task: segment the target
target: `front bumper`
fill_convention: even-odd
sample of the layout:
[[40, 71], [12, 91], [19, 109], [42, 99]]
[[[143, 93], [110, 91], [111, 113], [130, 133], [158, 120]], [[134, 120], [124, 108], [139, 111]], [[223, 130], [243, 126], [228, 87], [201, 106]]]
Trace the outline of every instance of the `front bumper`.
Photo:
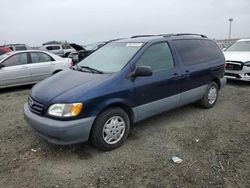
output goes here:
[[243, 66], [242, 70], [236, 71], [238, 70], [225, 70], [225, 77], [228, 79], [239, 80], [246, 81], [250, 81], [250, 67]]
[[46, 117], [42, 117], [35, 114], [31, 112], [27, 103], [25, 103], [24, 108], [24, 116], [26, 121], [35, 131], [37, 135], [43, 138], [52, 143], [56, 144], [65, 145], [88, 141], [92, 125], [95, 119], [95, 117], [90, 117], [82, 119], [70, 121], [61, 121], [50, 119]]

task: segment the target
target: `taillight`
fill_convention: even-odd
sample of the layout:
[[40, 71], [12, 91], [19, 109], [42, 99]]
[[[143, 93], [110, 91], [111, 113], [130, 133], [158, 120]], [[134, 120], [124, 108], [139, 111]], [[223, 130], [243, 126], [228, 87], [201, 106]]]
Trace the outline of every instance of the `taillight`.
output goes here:
[[72, 68], [73, 65], [74, 67], [74, 63], [72, 59], [70, 63]]
[[224, 63], [224, 68], [226, 68], [227, 64], [227, 63], [226, 59]]

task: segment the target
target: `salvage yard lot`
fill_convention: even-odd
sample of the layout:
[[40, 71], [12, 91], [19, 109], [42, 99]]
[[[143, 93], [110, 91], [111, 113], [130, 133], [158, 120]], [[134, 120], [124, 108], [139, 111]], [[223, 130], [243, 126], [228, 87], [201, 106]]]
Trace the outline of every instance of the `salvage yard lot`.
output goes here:
[[[219, 99], [214, 108], [206, 110], [190, 105], [147, 119], [133, 126], [128, 140], [121, 148], [108, 152], [101, 152], [87, 144], [80, 144], [69, 146], [57, 146], [46, 142], [36, 137], [24, 120], [22, 110], [31, 86], [0, 90], [0, 187], [230, 187], [246, 187], [250, 185], [250, 101], [250, 83], [236, 82], [231, 81], [220, 93]], [[182, 164], [174, 164], [170, 159], [172, 155], [177, 155], [183, 159]]]

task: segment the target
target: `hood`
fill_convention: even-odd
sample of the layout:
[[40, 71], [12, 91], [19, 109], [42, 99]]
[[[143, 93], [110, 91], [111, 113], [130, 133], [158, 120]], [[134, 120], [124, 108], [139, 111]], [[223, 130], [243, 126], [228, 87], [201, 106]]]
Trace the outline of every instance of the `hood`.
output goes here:
[[236, 61], [245, 62], [250, 61], [250, 52], [234, 52], [236, 51], [232, 52], [228, 51], [228, 52], [226, 51], [224, 52], [225, 58], [228, 61]]
[[77, 51], [84, 50], [85, 52], [85, 49], [81, 46], [77, 44], [73, 43], [72, 43], [69, 45]]
[[[65, 102], [69, 100], [73, 100], [81, 95], [85, 92], [94, 87], [106, 80], [109, 76], [110, 78], [111, 74], [100, 74], [86, 73], [69, 69], [58, 73], [40, 82], [33, 87], [31, 91], [31, 96], [33, 99], [46, 105], [50, 104], [52, 100], [68, 92], [69, 90], [72, 95], [72, 91], [76, 91], [75, 92], [71, 97], [66, 97]], [[79, 93], [79, 89], [80, 87], [80, 91]]]

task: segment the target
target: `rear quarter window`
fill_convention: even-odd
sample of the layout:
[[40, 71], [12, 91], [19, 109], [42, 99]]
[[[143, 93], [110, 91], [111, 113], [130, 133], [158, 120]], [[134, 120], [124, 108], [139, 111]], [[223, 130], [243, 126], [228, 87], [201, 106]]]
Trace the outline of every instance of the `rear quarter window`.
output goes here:
[[181, 39], [179, 40], [175, 40], [173, 41], [181, 57], [184, 64], [188, 65], [192, 65], [202, 63], [222, 57], [221, 56], [221, 52], [219, 48], [214, 42], [209, 40], [189, 39]]

